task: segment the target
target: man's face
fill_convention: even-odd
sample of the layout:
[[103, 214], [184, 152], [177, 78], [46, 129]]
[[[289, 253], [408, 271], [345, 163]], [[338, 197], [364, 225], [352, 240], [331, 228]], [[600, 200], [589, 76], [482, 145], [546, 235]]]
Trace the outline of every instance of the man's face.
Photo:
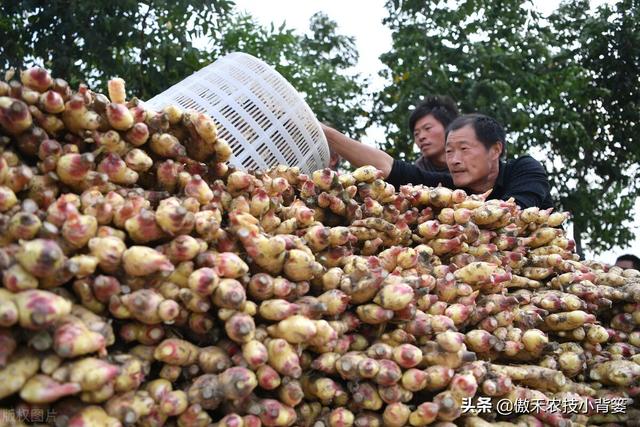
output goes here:
[[619, 260], [614, 264], [617, 266], [624, 269], [630, 269], [634, 268], [633, 262], [630, 260]]
[[473, 126], [469, 125], [448, 133], [445, 150], [447, 165], [453, 180], [456, 187], [465, 187], [475, 190], [482, 190], [483, 185], [496, 162], [499, 158], [501, 148], [500, 144], [496, 144], [487, 149], [483, 143], [477, 139]]
[[432, 115], [427, 115], [418, 120], [415, 125], [413, 134], [415, 144], [420, 150], [423, 156], [427, 158], [436, 158], [444, 152], [445, 136], [445, 130], [442, 124]]

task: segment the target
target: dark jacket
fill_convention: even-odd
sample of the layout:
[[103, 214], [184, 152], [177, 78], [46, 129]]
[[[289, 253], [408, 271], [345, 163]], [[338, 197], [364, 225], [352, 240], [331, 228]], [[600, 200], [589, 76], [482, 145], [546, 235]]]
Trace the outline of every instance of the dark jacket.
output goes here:
[[[512, 159], [505, 162], [500, 161], [499, 172], [494, 188], [488, 198], [506, 200], [513, 197], [518, 205], [524, 208], [535, 206], [542, 208], [555, 207], [550, 194], [550, 187], [545, 169], [542, 164], [530, 156], [526, 155], [516, 159]], [[456, 188], [449, 173], [435, 172], [427, 172], [410, 163], [395, 159], [387, 181], [399, 189], [400, 185], [411, 184], [422, 184], [433, 187], [439, 184], [449, 188]], [[462, 188], [469, 193], [473, 193], [469, 190]]]
[[440, 168], [436, 166], [425, 157], [424, 156], [420, 156], [415, 162], [414, 164], [418, 167], [428, 172], [434, 172], [449, 173], [448, 169], [446, 166], [442, 168]]

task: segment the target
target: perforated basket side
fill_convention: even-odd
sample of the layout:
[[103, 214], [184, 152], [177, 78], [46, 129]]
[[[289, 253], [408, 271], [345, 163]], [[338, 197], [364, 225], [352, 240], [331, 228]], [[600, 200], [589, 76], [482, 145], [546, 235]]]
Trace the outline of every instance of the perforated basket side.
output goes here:
[[299, 166], [305, 174], [327, 166], [329, 159], [329, 150], [323, 133], [313, 113], [297, 91], [278, 73], [267, 64], [250, 55], [235, 52], [219, 59], [163, 92], [145, 103], [150, 108], [160, 110], [170, 104], [176, 104], [185, 109], [191, 109], [211, 115], [218, 125], [220, 137], [226, 139], [234, 152], [230, 162], [235, 167], [246, 170], [264, 169], [279, 164]]

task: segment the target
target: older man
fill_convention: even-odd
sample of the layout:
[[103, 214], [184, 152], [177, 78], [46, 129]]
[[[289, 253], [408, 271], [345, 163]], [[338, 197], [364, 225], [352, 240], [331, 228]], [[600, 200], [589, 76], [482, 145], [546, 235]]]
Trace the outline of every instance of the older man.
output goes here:
[[425, 171], [412, 164], [394, 159], [386, 153], [373, 147], [366, 146], [366, 152], [358, 157], [357, 153], [363, 149], [362, 145], [332, 129], [324, 129], [331, 148], [347, 159], [358, 158], [358, 162], [351, 162], [356, 166], [370, 164], [381, 170], [387, 181], [397, 187], [404, 184], [424, 184], [430, 186], [442, 185], [451, 188], [460, 188], [470, 193], [480, 194], [491, 190], [489, 199], [500, 199], [505, 200], [513, 197], [518, 205], [524, 208], [535, 206], [542, 208], [554, 207], [550, 192], [550, 187], [544, 167], [529, 155], [506, 161], [503, 159], [506, 149], [506, 134], [502, 126], [493, 118], [480, 114], [470, 114], [457, 117], [446, 129], [445, 155], [448, 168], [451, 174], [445, 173]]

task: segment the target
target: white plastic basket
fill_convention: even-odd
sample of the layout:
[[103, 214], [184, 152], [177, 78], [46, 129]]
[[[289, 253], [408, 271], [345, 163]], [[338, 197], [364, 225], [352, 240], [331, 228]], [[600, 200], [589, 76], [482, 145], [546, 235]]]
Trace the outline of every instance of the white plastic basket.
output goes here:
[[314, 114], [298, 92], [280, 74], [267, 64], [248, 54], [235, 52], [222, 57], [146, 102], [145, 105], [158, 111], [171, 104], [206, 113], [213, 117], [218, 127], [218, 134], [230, 144], [233, 154], [229, 163], [240, 170], [263, 170], [276, 165], [298, 166], [304, 174], [327, 167], [329, 163], [329, 149], [323, 132]]

